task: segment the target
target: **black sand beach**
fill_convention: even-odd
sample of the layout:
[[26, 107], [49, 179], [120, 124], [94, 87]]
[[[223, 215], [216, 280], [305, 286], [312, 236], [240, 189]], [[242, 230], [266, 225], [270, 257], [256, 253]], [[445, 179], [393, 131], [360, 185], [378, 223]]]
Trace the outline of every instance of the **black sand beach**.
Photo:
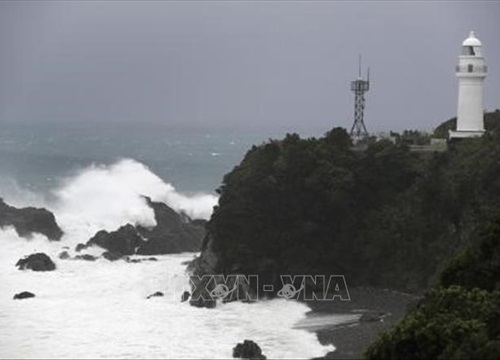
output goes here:
[[324, 359], [359, 359], [369, 344], [375, 340], [379, 333], [392, 327], [406, 312], [409, 307], [416, 302], [418, 296], [385, 289], [363, 288], [354, 288], [349, 290], [351, 301], [316, 301], [307, 303], [312, 309], [308, 316], [310, 318], [327, 318], [333, 314], [344, 315], [348, 321], [341, 324], [335, 323], [323, 325], [319, 328], [311, 328], [312, 331], [316, 331], [319, 340], [323, 345], [333, 344], [337, 349], [327, 354]]

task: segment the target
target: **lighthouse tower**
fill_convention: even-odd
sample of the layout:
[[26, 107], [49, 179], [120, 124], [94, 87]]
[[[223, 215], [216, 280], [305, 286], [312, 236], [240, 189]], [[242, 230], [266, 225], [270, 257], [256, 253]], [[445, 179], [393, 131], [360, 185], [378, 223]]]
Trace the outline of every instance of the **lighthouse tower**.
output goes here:
[[475, 36], [474, 32], [471, 31], [469, 37], [463, 41], [461, 54], [456, 69], [456, 75], [459, 81], [458, 104], [456, 131], [450, 131], [450, 138], [465, 138], [482, 136], [484, 132], [483, 109], [483, 85], [487, 70], [482, 52], [482, 44]]

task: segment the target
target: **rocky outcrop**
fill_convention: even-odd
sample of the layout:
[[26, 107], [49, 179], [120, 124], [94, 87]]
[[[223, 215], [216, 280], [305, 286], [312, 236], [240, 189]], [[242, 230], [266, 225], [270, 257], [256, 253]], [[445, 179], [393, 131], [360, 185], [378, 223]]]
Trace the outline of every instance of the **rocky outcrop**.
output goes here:
[[189, 293], [191, 292], [185, 291], [184, 291], [181, 297], [181, 302], [184, 302], [188, 300], [191, 294]]
[[155, 297], [162, 297], [165, 295], [162, 292], [158, 291], [154, 293], [148, 296], [147, 295], [147, 299], [149, 299]]
[[32, 293], [27, 291], [24, 291], [20, 293], [14, 295], [13, 299], [15, 300], [19, 300], [24, 299], [31, 298], [35, 297], [35, 294]]
[[45, 209], [41, 208], [28, 207], [19, 209], [8, 205], [0, 197], [0, 227], [13, 226], [20, 237], [30, 237], [34, 233], [39, 233], [45, 235], [50, 240], [56, 241], [60, 240], [63, 234], [54, 217], [53, 213]]
[[121, 227], [117, 230], [112, 232], [108, 232], [104, 230], [98, 232], [87, 242], [86, 247], [96, 245], [106, 249], [110, 252], [122, 255], [131, 255], [136, 253], [137, 249], [142, 245], [144, 241], [138, 233], [136, 228], [132, 224], [128, 224]]
[[80, 251], [90, 246], [96, 245], [108, 250], [109, 254], [103, 256], [112, 261], [124, 256], [137, 254], [138, 255], [152, 255], [176, 253], [191, 251], [198, 251], [205, 232], [204, 226], [205, 222], [197, 220], [192, 222], [187, 216], [179, 214], [165, 204], [158, 202], [151, 201], [150, 198], [144, 197], [147, 203], [154, 211], [156, 222], [156, 226], [149, 228], [128, 224], [115, 231], [109, 232], [102, 230], [95, 234], [85, 245], [79, 244], [76, 251]]
[[213, 239], [209, 232], [205, 237], [201, 249], [201, 255], [193, 260], [188, 266], [187, 270], [190, 275], [195, 275], [190, 278], [192, 285], [191, 297], [189, 301], [190, 305], [197, 307], [212, 308], [216, 307], [216, 301], [205, 294], [214, 290], [214, 284], [209, 282], [209, 277], [203, 277], [203, 275], [212, 275], [217, 274], [217, 257], [212, 249]]
[[146, 202], [154, 211], [156, 223], [155, 227], [151, 229], [139, 226], [136, 228], [142, 237], [148, 240], [138, 248], [137, 254], [144, 255], [148, 255], [176, 253], [191, 251], [199, 251], [202, 240], [205, 234], [205, 222], [198, 220], [192, 221], [188, 216], [179, 214], [165, 204], [160, 202], [153, 202], [150, 198], [145, 197]]
[[239, 342], [233, 350], [233, 358], [256, 359], [266, 359], [266, 356], [262, 354], [262, 350], [256, 343], [251, 340], [244, 340], [243, 344]]
[[35, 271], [52, 271], [56, 269], [56, 265], [50, 258], [50, 257], [43, 253], [36, 253], [19, 260], [16, 265], [20, 270], [24, 270], [29, 269]]

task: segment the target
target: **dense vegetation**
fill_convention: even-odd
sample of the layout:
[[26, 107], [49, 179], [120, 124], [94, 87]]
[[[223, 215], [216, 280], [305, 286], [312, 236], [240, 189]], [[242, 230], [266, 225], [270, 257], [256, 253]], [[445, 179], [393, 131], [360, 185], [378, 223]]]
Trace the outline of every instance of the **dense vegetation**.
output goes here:
[[500, 215], [496, 220], [485, 225], [473, 245], [462, 254], [454, 259], [442, 273], [439, 286], [429, 292], [414, 310], [410, 311], [400, 323], [389, 332], [384, 334], [367, 350], [366, 357], [371, 359], [500, 359]]
[[[433, 283], [446, 261], [470, 245], [478, 222], [494, 209], [500, 208], [500, 134], [493, 129], [480, 139], [470, 139], [451, 144], [447, 152], [425, 153], [411, 152], [405, 142], [380, 141], [370, 144], [364, 152], [354, 149], [345, 130], [336, 128], [319, 138], [302, 139], [296, 134], [287, 135], [282, 141], [271, 140], [250, 150], [240, 165], [224, 177], [219, 204], [208, 224], [209, 235], [206, 240], [217, 257], [216, 272], [260, 274], [262, 283], [277, 282], [279, 274], [344, 274], [349, 285], [372, 285], [419, 291]], [[500, 123], [500, 112], [487, 115], [490, 123]]]

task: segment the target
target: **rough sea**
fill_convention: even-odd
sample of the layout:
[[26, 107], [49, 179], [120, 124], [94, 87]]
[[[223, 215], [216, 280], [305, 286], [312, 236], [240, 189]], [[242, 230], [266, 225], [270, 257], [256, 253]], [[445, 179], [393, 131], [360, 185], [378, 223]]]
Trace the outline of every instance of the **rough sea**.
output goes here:
[[[230, 303], [211, 309], [198, 309], [180, 301], [178, 289], [170, 286], [172, 279], [182, 283], [185, 279], [185, 262], [197, 255], [192, 253], [158, 256], [158, 260], [138, 263], [112, 262], [102, 259], [95, 261], [61, 261], [57, 256], [63, 250], [73, 251], [76, 244], [85, 242], [99, 230], [114, 230], [127, 223], [153, 225], [155, 221], [152, 211], [141, 198], [143, 194], [185, 212], [193, 218], [209, 218], [213, 207], [217, 202], [216, 188], [220, 185], [223, 175], [237, 165], [251, 146], [282, 135], [278, 133], [263, 133], [166, 129], [161, 127], [68, 125], [64, 126], [0, 124], [0, 196], [10, 205], [44, 207], [52, 211], [65, 234], [60, 242], [50, 242], [40, 234], [30, 239], [20, 238], [12, 228], [0, 228], [0, 358], [231, 358], [233, 346], [246, 339], [255, 340], [268, 358], [311, 358], [321, 356], [333, 350], [333, 346], [321, 346], [315, 333], [296, 326], [310, 309], [304, 304], [282, 299], [258, 302], [254, 304]], [[45, 252], [57, 263], [57, 270], [52, 272], [19, 271], [14, 265], [20, 258], [35, 252]], [[13, 301], [13, 294], [29, 290], [37, 295], [34, 299]], [[158, 291], [164, 292], [166, 297], [146, 299], [148, 295]]]

